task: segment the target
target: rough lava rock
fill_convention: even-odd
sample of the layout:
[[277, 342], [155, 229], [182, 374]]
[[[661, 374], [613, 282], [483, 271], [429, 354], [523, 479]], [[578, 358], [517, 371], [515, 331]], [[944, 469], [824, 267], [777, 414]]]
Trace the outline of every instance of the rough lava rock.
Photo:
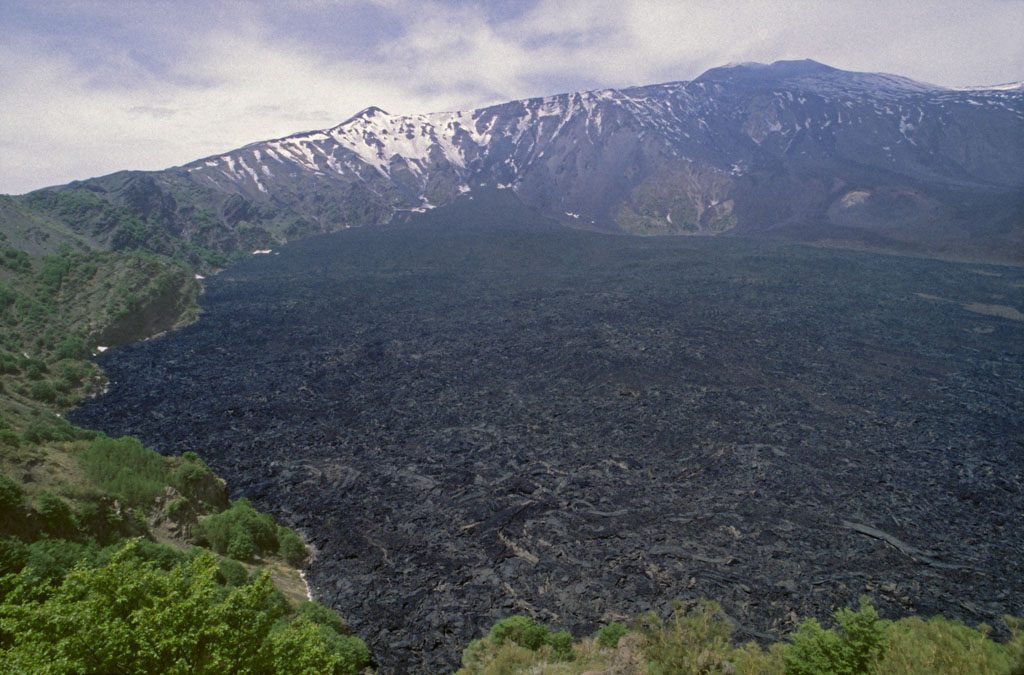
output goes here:
[[437, 672], [454, 667], [462, 648], [501, 616], [525, 612], [581, 636], [606, 621], [650, 611], [667, 612], [673, 599], [705, 596], [720, 600], [744, 638], [785, 635], [797, 616], [823, 618], [867, 592], [887, 616], [934, 613], [996, 625], [1004, 613], [1024, 615], [1024, 323], [987, 307], [1024, 308], [1024, 272], [1020, 268], [961, 264], [721, 238], [632, 238], [557, 228], [420, 226], [354, 230], [300, 242], [243, 262], [208, 280], [200, 322], [172, 334], [105, 354], [99, 360], [111, 378], [110, 392], [73, 413], [74, 421], [115, 434], [133, 433], [163, 452], [197, 451], [241, 495], [303, 530], [319, 551], [309, 575], [316, 596], [337, 609], [372, 646], [384, 672]]

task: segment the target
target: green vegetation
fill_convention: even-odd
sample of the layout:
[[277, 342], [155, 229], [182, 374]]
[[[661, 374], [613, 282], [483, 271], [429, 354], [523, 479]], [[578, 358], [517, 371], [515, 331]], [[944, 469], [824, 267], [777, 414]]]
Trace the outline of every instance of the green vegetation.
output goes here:
[[258, 556], [262, 557], [278, 553], [291, 564], [301, 564], [307, 556], [306, 548], [300, 536], [291, 529], [276, 524], [270, 516], [256, 511], [245, 498], [233, 502], [229, 508], [221, 512], [207, 516], [199, 524], [201, 540], [213, 550], [240, 561], [249, 562]]
[[88, 359], [96, 347], [125, 344], [193, 318], [198, 285], [187, 269], [145, 253], [74, 253], [67, 249], [56, 255], [35, 258], [10, 248], [0, 248], [0, 407], [7, 419], [25, 424], [27, 415], [42, 408], [50, 412], [68, 408], [97, 387], [102, 375]]
[[612, 623], [599, 630], [595, 638], [567, 644], [564, 651], [550, 647], [551, 630], [524, 616], [513, 616], [496, 623], [486, 638], [472, 642], [464, 651], [460, 675], [513, 673], [576, 674], [591, 672], [644, 673], [653, 675], [684, 673], [733, 673], [737, 675], [860, 675], [971, 675], [976, 673], [1015, 675], [1024, 672], [1024, 622], [1007, 616], [1006, 621], [1012, 637], [1004, 644], [989, 638], [987, 626], [976, 629], [939, 617], [926, 620], [914, 617], [893, 621], [882, 620], [865, 597], [858, 610], [842, 609], [837, 612], [835, 628], [823, 628], [814, 618], [802, 622], [788, 640], [764, 648], [754, 643], [736, 645], [732, 640], [732, 625], [715, 602], [699, 601], [687, 610], [679, 604], [668, 622], [652, 614], [636, 621], [631, 629], [620, 623]]
[[275, 589], [267, 572], [249, 582], [229, 587], [220, 583], [218, 561], [207, 552], [184, 558], [167, 569], [138, 550], [136, 542], [129, 542], [100, 566], [79, 562], [57, 583], [40, 585], [37, 577], [28, 571], [0, 578], [0, 668], [9, 673], [71, 672], [192, 673], [256, 672], [356, 674], [369, 665], [369, 653], [364, 644], [327, 617], [330, 612], [292, 611], [283, 596]]
[[198, 286], [187, 269], [146, 254], [61, 253], [41, 259], [0, 247], [0, 671], [13, 673], [120, 672], [180, 672], [357, 673], [369, 666], [370, 654], [361, 639], [350, 635], [344, 622], [326, 607], [308, 602], [296, 567], [308, 557], [303, 538], [241, 500], [229, 504], [225, 484], [193, 453], [164, 458], [132, 438], [114, 439], [72, 426], [59, 414], [102, 383], [102, 375], [88, 360], [95, 346], [126, 343], [193, 317]]

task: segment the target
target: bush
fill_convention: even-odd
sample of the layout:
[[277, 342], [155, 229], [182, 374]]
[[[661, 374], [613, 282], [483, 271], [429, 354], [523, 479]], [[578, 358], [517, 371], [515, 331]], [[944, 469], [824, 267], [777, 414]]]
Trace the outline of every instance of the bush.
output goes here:
[[225, 509], [228, 505], [228, 501], [224, 483], [193, 453], [185, 453], [192, 456], [183, 456], [183, 461], [173, 473], [171, 477], [171, 483], [185, 496], [197, 503], [206, 505], [217, 510]]
[[629, 632], [625, 624], [618, 622], [613, 622], [601, 628], [596, 635], [596, 640], [599, 646], [604, 648], [613, 649], [617, 647], [619, 640]]
[[[0, 444], [6, 445], [13, 448], [17, 448], [21, 445], [21, 440], [17, 434], [12, 429], [0, 429]], [[0, 391], [2, 391], [2, 387], [0, 387]]]
[[126, 517], [123, 511], [116, 509], [105, 498], [86, 502], [80, 505], [76, 516], [83, 533], [94, 538], [100, 543], [110, 543], [128, 536], [143, 534], [146, 530], [145, 526], [141, 527], [134, 519]]
[[493, 644], [499, 647], [508, 642], [516, 644], [532, 651], [539, 649], [544, 643], [550, 632], [546, 626], [540, 624], [530, 617], [521, 615], [515, 615], [499, 621], [492, 628], [488, 637]]
[[290, 564], [294, 566], [301, 566], [305, 561], [308, 555], [307, 547], [299, 534], [289, 528], [283, 526], [279, 526], [277, 535], [278, 543], [278, 550], [281, 557]]
[[859, 610], [855, 612], [846, 608], [840, 610], [835, 614], [840, 630], [826, 630], [814, 619], [805, 620], [791, 637], [791, 644], [784, 650], [786, 671], [795, 675], [813, 675], [824, 672], [836, 673], [841, 675], [869, 672], [869, 668], [878, 658], [886, 647], [886, 631], [890, 623], [879, 619], [878, 614], [866, 597], [861, 597]]
[[240, 563], [234, 560], [228, 559], [222, 559], [219, 564], [219, 574], [225, 584], [232, 587], [244, 585], [249, 579], [249, 575], [245, 567]]
[[156, 497], [162, 493], [169, 482], [168, 469], [164, 458], [152, 451], [147, 449], [135, 438], [125, 437], [117, 439], [102, 436], [95, 439], [79, 457], [80, 462], [88, 476], [107, 492], [129, 504], [138, 506], [152, 503]]
[[90, 355], [83, 339], [78, 336], [68, 336], [61, 341], [54, 352], [55, 359], [82, 359], [86, 358]]
[[232, 533], [225, 551], [226, 555], [239, 561], [251, 562], [256, 555], [260, 552], [255, 543], [251, 534], [245, 530], [237, 530]]
[[24, 501], [24, 494], [22, 488], [4, 475], [0, 474], [0, 525], [5, 525], [11, 522], [16, 522], [22, 518], [22, 512]]
[[35, 580], [58, 581], [62, 579], [77, 565], [81, 564], [90, 565], [94, 563], [99, 551], [95, 545], [79, 543], [61, 539], [45, 538], [28, 545], [28, 555], [25, 567], [30, 576]]
[[44, 530], [51, 535], [70, 539], [79, 534], [79, 524], [69, 505], [61, 498], [49, 492], [44, 492], [37, 499], [35, 509], [41, 519]]
[[56, 401], [58, 392], [53, 382], [44, 380], [33, 382], [29, 390], [31, 398], [44, 403], [52, 403]]
[[560, 661], [569, 661], [573, 659], [573, 638], [569, 631], [564, 631], [552, 632], [545, 638], [545, 644], [551, 647], [552, 655], [552, 659]]
[[18, 539], [11, 537], [2, 537], [0, 540], [0, 576], [18, 572], [24, 567], [28, 560], [29, 552], [28, 546]]
[[224, 512], [208, 516], [199, 522], [199, 531], [214, 551], [245, 561], [250, 560], [253, 556], [276, 552], [278, 547], [277, 528], [271, 516], [257, 512], [246, 499], [238, 499]]
[[301, 601], [296, 610], [297, 616], [302, 617], [312, 622], [329, 628], [340, 635], [346, 635], [350, 632], [348, 626], [340, 616], [334, 611], [315, 601]]
[[219, 564], [210, 554], [199, 554], [165, 571], [139, 557], [135, 541], [115, 553], [107, 563], [95, 567], [77, 566], [57, 586], [39, 586], [38, 580], [27, 574], [5, 578], [0, 596], [0, 617], [4, 630], [4, 649], [0, 651], [0, 672], [162, 672], [337, 673], [353, 675], [369, 665], [369, 652], [361, 641], [300, 618], [288, 621], [286, 602], [265, 573], [245, 585], [227, 589], [217, 583]]
[[681, 603], [677, 603], [672, 619], [666, 622], [652, 614], [642, 621], [641, 631], [644, 639], [644, 653], [648, 660], [650, 673], [655, 674], [726, 671], [760, 673], [782, 673], [782, 668], [774, 654], [763, 652], [755, 643], [738, 648], [731, 644], [732, 625], [715, 602], [700, 600], [687, 612]]
[[536, 651], [545, 646], [550, 647], [552, 660], [571, 660], [573, 656], [572, 647], [572, 636], [566, 631], [553, 632], [546, 626], [527, 616], [517, 615], [498, 621], [492, 628], [488, 636], [490, 643], [499, 648], [506, 644], [513, 644], [531, 651]]
[[[964, 673], [1019, 673], [1023, 663], [1014, 659], [1007, 648], [989, 639], [986, 631], [975, 630], [961, 623], [938, 617], [926, 620], [916, 617], [910, 617], [895, 623], [887, 631], [887, 644], [872, 672], [879, 673]], [[1016, 662], [1018, 670], [1012, 670]]]

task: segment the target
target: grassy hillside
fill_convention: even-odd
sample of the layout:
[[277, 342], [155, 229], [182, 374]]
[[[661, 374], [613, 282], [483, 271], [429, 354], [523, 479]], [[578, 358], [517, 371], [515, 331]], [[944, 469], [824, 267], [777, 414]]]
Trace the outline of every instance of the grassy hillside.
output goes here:
[[5, 672], [262, 672], [357, 673], [369, 664], [369, 650], [332, 611], [308, 600], [299, 571], [309, 554], [300, 536], [242, 500], [229, 501], [225, 485], [196, 454], [165, 458], [130, 438], [114, 439], [70, 425], [61, 413], [103, 386], [103, 375], [88, 359], [98, 348], [126, 344], [194, 319], [199, 283], [187, 268], [147, 254], [70, 251], [41, 258], [7, 246], [0, 249], [0, 668]]

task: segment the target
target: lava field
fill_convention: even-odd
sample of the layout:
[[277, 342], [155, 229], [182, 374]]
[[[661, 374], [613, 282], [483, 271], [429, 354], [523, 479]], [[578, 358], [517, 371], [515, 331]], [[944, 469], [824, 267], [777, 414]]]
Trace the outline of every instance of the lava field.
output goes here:
[[555, 227], [406, 226], [350, 230], [288, 245], [270, 255], [253, 256], [208, 279], [200, 322], [173, 333], [104, 354], [99, 361], [111, 379], [110, 392], [73, 412], [73, 421], [114, 435], [134, 434], [161, 452], [196, 451], [229, 482], [234, 496], [244, 496], [302, 530], [318, 551], [308, 575], [317, 597], [338, 610], [373, 649], [383, 672], [436, 672], [456, 666], [461, 649], [503, 615], [526, 612], [581, 637], [604, 622], [650, 611], [669, 613], [674, 599], [719, 599], [743, 639], [784, 635], [799, 617], [827, 617], [866, 592], [886, 616], [935, 613], [997, 625], [1002, 614], [1024, 615], [1024, 359], [1024, 269], [907, 258], [726, 238], [634, 238]]

